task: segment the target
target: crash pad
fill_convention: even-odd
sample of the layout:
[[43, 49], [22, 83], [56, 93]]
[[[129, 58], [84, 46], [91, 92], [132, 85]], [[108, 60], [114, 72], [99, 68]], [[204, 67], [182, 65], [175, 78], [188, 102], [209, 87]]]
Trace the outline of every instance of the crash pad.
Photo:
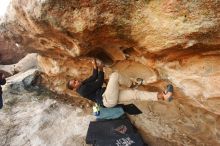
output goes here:
[[129, 120], [130, 119], [118, 119], [116, 120], [98, 121], [96, 121], [90, 122], [86, 138], [86, 143], [89, 144], [94, 144], [96, 140], [97, 141], [101, 139], [108, 139], [116, 137], [117, 138], [118, 136], [130, 134], [135, 133], [135, 132], [134, 128]]
[[135, 133], [134, 134], [130, 134], [122, 135], [112, 138], [108, 138], [99, 140], [95, 142], [96, 143], [92, 145], [95, 146], [145, 146], [144, 142], [143, 141], [139, 134]]

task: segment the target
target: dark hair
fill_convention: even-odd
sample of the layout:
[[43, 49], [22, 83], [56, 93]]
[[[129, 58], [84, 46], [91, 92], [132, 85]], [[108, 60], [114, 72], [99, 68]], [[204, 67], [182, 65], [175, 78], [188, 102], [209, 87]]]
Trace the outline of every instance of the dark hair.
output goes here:
[[3, 75], [2, 71], [1, 73], [0, 71], [0, 79], [2, 79]]
[[66, 85], [67, 88], [73, 90], [73, 88], [70, 84], [70, 81], [72, 80], [69, 80]]

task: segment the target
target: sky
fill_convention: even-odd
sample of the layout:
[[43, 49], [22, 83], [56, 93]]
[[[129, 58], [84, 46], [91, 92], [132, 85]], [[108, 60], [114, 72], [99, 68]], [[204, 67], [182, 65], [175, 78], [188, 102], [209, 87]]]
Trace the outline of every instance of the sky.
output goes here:
[[4, 15], [7, 9], [7, 7], [10, 2], [10, 0], [0, 0], [0, 17]]

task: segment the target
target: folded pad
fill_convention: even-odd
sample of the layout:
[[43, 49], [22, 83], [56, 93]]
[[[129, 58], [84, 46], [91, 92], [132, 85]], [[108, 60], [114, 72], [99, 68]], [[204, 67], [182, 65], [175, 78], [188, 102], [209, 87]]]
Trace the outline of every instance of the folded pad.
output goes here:
[[98, 117], [97, 115], [97, 119], [99, 120], [106, 119], [116, 119], [120, 117], [124, 114], [124, 110], [120, 107], [116, 107], [114, 108], [100, 108], [100, 113]]
[[133, 104], [124, 105], [122, 104], [118, 104], [117, 107], [122, 107], [124, 111], [125, 112], [131, 115], [137, 115], [142, 113], [142, 111], [137, 107]]
[[129, 119], [121, 119], [117, 120], [113, 120], [103, 121], [98, 121], [90, 122], [86, 138], [86, 143], [89, 144], [93, 144], [97, 142], [98, 141], [105, 139], [113, 139], [117, 138], [121, 136], [126, 136], [126, 135], [135, 133], [135, 131]]
[[136, 134], [122, 135], [112, 138], [108, 138], [97, 141], [96, 142], [94, 145], [95, 146], [145, 146], [145, 145], [142, 139], [139, 134], [135, 133]]

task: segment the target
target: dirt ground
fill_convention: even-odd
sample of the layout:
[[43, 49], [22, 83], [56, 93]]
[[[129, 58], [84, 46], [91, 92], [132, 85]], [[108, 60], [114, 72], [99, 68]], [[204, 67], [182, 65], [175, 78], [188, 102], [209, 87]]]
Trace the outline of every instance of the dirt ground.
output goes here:
[[51, 99], [58, 96], [50, 92], [43, 92], [39, 93], [35, 92], [29, 92], [25, 91], [21, 92], [16, 92], [12, 90], [8, 90], [3, 93], [5, 103], [4, 108], [0, 112], [0, 146], [65, 146], [86, 146], [85, 138], [89, 123], [91, 120], [95, 120], [92, 114], [88, 114], [90, 110], [85, 110], [75, 105], [72, 105], [66, 102], [66, 103], [59, 100]]

